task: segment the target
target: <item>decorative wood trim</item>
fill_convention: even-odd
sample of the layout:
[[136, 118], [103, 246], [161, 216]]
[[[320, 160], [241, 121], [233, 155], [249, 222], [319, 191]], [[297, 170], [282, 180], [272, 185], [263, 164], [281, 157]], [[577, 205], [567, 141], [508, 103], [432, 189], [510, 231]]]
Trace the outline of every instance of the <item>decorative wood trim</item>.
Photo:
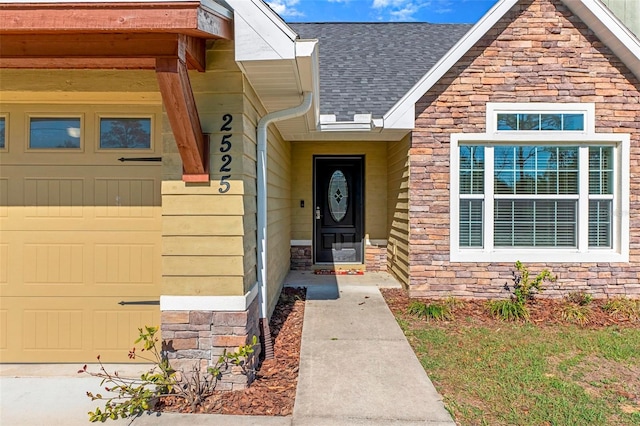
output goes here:
[[178, 58], [172, 59], [159, 58], [156, 62], [156, 73], [162, 98], [183, 164], [184, 175], [208, 175], [207, 168], [208, 158], [205, 162], [205, 144], [197, 109], [188, 74], [186, 63]]
[[180, 58], [191, 68], [200, 71], [205, 71], [206, 53], [206, 40], [183, 35], [164, 33], [129, 33], [122, 34], [43, 34], [3, 35], [0, 45], [0, 68], [81, 68], [98, 69], [102, 68], [129, 69], [155, 69], [156, 58]]
[[67, 33], [116, 32], [165, 32], [180, 33], [198, 37], [231, 39], [233, 34], [231, 19], [202, 8], [198, 0], [188, 2], [124, 3], [24, 3], [0, 4], [0, 34], [50, 33], [63, 32]]

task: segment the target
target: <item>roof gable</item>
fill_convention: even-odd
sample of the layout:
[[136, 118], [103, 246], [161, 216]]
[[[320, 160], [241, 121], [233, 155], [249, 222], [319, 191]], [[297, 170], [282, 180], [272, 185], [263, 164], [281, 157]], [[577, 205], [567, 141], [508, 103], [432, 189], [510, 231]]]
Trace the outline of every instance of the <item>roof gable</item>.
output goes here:
[[[415, 125], [415, 104], [426, 93], [471, 49], [517, 4], [523, 0], [501, 0], [424, 75], [384, 116], [384, 129], [413, 129]], [[558, 0], [563, 3], [594, 32], [597, 37], [614, 52], [635, 75], [640, 79], [640, 41], [598, 0]]]

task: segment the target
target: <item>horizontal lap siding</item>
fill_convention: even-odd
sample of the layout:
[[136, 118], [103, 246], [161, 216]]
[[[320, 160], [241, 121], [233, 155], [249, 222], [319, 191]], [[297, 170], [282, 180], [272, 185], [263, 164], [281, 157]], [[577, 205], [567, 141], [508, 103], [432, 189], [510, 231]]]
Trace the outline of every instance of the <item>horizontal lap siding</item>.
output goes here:
[[[255, 228], [256, 201], [255, 196], [255, 131], [247, 121], [254, 121], [255, 110], [246, 93], [246, 83], [242, 74], [235, 64], [231, 42], [218, 41], [207, 53], [207, 71], [203, 73], [191, 72], [190, 77], [203, 132], [210, 134], [210, 185], [186, 184], [182, 181], [182, 162], [166, 114], [163, 123], [163, 137], [165, 153], [163, 157], [163, 295], [180, 295], [243, 296], [256, 283]], [[223, 135], [230, 135], [231, 149], [224, 153], [220, 151]], [[231, 155], [230, 172], [219, 171], [224, 164], [224, 154]], [[220, 182], [222, 175], [230, 175], [228, 192], [220, 193], [225, 187]], [[233, 118], [230, 122], [224, 116], [228, 114]], [[225, 126], [232, 128], [228, 131], [221, 129]]]
[[449, 263], [450, 194], [449, 189], [450, 133], [485, 133], [486, 102], [572, 102], [595, 103], [596, 132], [631, 133], [630, 260], [629, 264], [566, 263], [528, 264], [533, 273], [547, 266], [559, 277], [557, 283], [547, 285], [546, 295], [558, 296], [569, 291], [587, 291], [600, 296], [621, 294], [640, 295], [640, 165], [640, 103], [640, 83], [632, 74], [588, 28], [559, 1], [535, 0], [518, 4], [450, 70], [416, 105], [416, 127], [410, 152], [411, 158], [410, 252], [411, 292], [413, 296], [428, 296], [493, 297], [504, 296], [503, 284], [512, 282], [513, 265], [496, 263]]
[[388, 198], [387, 202], [388, 232], [387, 257], [388, 269], [405, 287], [409, 282], [409, 177], [409, 157], [410, 137], [408, 136], [401, 141], [389, 143], [387, 148], [388, 178], [387, 188]]
[[[270, 315], [276, 304], [285, 278], [290, 268], [290, 251], [291, 221], [290, 216], [291, 180], [291, 143], [282, 139], [273, 122], [267, 129], [267, 253], [267, 276], [268, 314]], [[266, 113], [257, 95], [247, 81], [247, 109], [252, 108], [247, 115], [247, 120], [254, 135], [259, 121]], [[253, 162], [252, 178], [255, 179], [255, 162]], [[255, 252], [255, 244], [251, 249]], [[256, 261], [255, 254], [251, 258]], [[255, 155], [255, 145], [252, 151]], [[253, 184], [255, 189], [255, 180]]]

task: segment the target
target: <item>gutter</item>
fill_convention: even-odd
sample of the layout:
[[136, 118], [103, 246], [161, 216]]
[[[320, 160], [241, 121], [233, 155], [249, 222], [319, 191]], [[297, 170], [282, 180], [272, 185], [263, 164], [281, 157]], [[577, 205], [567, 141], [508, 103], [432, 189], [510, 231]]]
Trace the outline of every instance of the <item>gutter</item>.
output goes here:
[[297, 117], [305, 114], [312, 105], [313, 96], [312, 92], [304, 92], [304, 98], [300, 105], [292, 108], [273, 112], [266, 115], [259, 120], [257, 127], [257, 268], [257, 272], [260, 306], [260, 315], [263, 333], [263, 341], [265, 348], [265, 359], [273, 358], [273, 346], [271, 342], [271, 336], [268, 326], [267, 270], [267, 183], [266, 179], [267, 167], [267, 128], [270, 123]]

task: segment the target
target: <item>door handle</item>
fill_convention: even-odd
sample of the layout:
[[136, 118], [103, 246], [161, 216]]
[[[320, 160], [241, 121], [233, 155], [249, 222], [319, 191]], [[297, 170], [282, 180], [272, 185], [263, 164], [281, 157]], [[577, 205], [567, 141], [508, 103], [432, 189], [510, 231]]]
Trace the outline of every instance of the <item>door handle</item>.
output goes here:
[[315, 217], [317, 220], [321, 219], [320, 207], [318, 206], [317, 205], [315, 213]]

